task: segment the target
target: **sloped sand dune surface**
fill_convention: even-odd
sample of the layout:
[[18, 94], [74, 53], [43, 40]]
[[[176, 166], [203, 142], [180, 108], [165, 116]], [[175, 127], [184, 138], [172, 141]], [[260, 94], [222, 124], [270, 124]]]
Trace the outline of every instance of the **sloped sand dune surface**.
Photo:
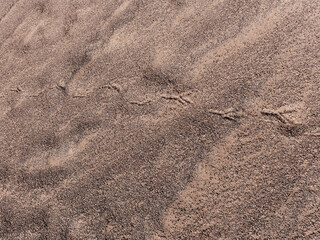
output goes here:
[[316, 0], [154, 0], [0, 0], [0, 239], [48, 240], [180, 239], [320, 239], [320, 2]]

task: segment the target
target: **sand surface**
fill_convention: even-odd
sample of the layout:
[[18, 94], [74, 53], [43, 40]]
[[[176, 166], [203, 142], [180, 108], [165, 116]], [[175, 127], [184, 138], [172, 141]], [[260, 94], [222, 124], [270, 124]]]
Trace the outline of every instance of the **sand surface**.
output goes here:
[[228, 239], [320, 239], [320, 0], [62, 0], [0, 0], [0, 240], [101, 240]]

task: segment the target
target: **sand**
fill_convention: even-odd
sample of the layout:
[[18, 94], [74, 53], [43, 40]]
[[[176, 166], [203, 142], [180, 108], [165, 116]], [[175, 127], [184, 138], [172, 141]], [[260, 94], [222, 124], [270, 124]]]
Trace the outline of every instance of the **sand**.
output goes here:
[[0, 239], [105, 240], [144, 239], [156, 240], [173, 239], [320, 239], [320, 16], [320, 2], [316, 0], [160, 0], [156, 1], [134, 0], [0, 0]]

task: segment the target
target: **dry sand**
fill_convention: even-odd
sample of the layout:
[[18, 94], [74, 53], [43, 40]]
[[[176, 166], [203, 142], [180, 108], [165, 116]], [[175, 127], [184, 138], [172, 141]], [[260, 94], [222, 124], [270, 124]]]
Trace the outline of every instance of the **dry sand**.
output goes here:
[[320, 239], [320, 0], [172, 0], [0, 0], [0, 240], [34, 240], [39, 239], [60, 240], [190, 239]]

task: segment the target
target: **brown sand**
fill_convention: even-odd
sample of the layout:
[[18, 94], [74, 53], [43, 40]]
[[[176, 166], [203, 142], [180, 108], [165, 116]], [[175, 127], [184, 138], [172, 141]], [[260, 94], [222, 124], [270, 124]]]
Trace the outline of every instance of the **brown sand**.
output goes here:
[[148, 0], [0, 0], [0, 239], [16, 240], [59, 239], [86, 240], [121, 239], [320, 239], [320, 0]]

